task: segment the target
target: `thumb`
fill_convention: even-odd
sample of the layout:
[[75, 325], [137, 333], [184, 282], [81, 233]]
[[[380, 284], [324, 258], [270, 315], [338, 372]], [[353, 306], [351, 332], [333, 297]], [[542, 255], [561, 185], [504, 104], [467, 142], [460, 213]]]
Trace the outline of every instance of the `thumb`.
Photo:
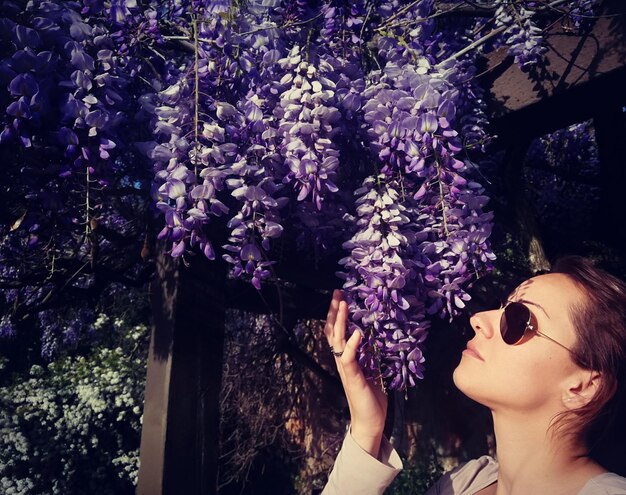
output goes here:
[[342, 357], [340, 359], [343, 369], [348, 377], [355, 378], [361, 374], [361, 371], [357, 362], [356, 359], [357, 350], [362, 337], [359, 330], [355, 330], [346, 343]]
[[357, 351], [362, 338], [361, 332], [359, 330], [355, 330], [350, 337], [346, 343], [345, 349], [344, 351], [344, 355], [347, 355], [347, 360], [355, 360]]

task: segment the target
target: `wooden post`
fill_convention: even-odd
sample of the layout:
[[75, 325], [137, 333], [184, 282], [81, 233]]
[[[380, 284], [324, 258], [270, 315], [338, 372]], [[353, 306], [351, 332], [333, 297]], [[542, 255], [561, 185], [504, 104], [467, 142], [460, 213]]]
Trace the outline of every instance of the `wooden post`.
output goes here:
[[221, 382], [224, 327], [224, 303], [225, 267], [219, 262], [209, 262], [197, 256], [192, 259], [189, 267], [161, 252], [157, 261], [157, 276], [152, 286], [153, 314], [154, 318], [147, 373], [137, 495], [212, 494], [217, 493], [217, 473], [219, 437], [219, 397]]

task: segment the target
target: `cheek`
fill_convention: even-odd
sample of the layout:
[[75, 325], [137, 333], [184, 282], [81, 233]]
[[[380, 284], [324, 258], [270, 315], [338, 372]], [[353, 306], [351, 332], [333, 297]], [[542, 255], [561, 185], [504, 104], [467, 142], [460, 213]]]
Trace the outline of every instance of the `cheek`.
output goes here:
[[522, 352], [511, 352], [522, 350], [516, 348], [504, 350], [500, 353], [490, 355], [489, 359], [483, 362], [474, 359], [468, 356], [463, 356], [453, 375], [454, 382], [458, 389], [472, 399], [493, 409], [499, 406], [511, 407], [519, 410], [536, 408], [558, 396], [558, 385], [561, 381], [563, 366], [549, 356], [538, 356]]

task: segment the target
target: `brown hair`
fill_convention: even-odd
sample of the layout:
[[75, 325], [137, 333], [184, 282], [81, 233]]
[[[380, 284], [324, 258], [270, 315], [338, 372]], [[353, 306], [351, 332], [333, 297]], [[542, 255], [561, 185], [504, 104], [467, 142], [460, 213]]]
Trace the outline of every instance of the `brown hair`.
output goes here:
[[600, 372], [602, 377], [599, 387], [592, 400], [582, 407], [571, 411], [558, 420], [559, 427], [562, 419], [567, 420], [566, 431], [575, 434], [584, 441], [592, 454], [601, 443], [608, 439], [611, 428], [616, 425], [618, 415], [622, 413], [626, 384], [625, 370], [626, 360], [626, 283], [595, 265], [590, 259], [579, 256], [566, 256], [558, 259], [554, 264], [551, 272], [564, 274], [570, 277], [587, 295], [585, 302], [570, 306], [570, 314], [577, 336], [577, 342], [572, 349], [573, 361], [582, 368]]

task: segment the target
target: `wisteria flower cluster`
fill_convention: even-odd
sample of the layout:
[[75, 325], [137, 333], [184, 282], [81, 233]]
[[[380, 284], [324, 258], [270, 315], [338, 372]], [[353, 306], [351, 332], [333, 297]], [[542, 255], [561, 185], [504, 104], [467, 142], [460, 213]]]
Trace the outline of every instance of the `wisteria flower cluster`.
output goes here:
[[91, 15], [91, 10], [77, 2], [35, 1], [21, 7], [12, 2], [3, 2], [1, 8], [0, 35], [5, 42], [0, 50], [0, 79], [6, 91], [0, 91], [0, 107], [5, 110], [0, 118], [0, 153], [6, 166], [3, 211], [8, 205], [10, 213], [2, 222], [0, 247], [2, 291], [0, 305], [5, 315], [3, 334], [12, 335], [18, 331], [18, 322], [30, 317], [25, 325], [37, 325], [43, 335], [42, 353], [49, 359], [58, 344], [72, 347], [89, 325], [89, 319], [78, 315], [85, 306], [85, 299], [75, 307], [57, 311], [70, 294], [85, 294], [92, 299], [110, 286], [101, 278], [96, 289], [96, 272], [118, 274], [117, 269], [130, 275], [137, 272], [136, 254], [133, 250], [147, 226], [136, 223], [138, 212], [147, 207], [150, 169], [136, 166], [130, 135], [137, 138], [142, 117], [136, 114], [134, 77], [144, 77], [134, 63], [132, 71], [127, 58], [133, 52], [120, 49], [120, 40], [107, 14]]
[[[21, 7], [3, 2], [0, 32], [8, 42], [0, 48], [0, 77], [5, 89], [0, 95], [0, 153], [13, 159], [8, 173], [16, 185], [6, 192], [10, 221], [3, 223], [0, 250], [9, 267], [2, 307], [11, 308], [11, 301], [28, 301], [42, 329], [71, 345], [85, 329], [78, 326], [56, 328], [50, 312], [63, 288], [91, 296], [108, 284], [127, 281], [150, 258], [153, 212], [145, 205], [150, 200], [161, 220], [154, 232], [172, 256], [186, 260], [192, 253], [230, 264], [230, 276], [248, 279], [257, 289], [278, 274], [281, 257], [295, 245], [326, 259], [343, 259], [345, 287], [352, 311], [350, 329], [366, 336], [359, 358], [370, 376], [397, 390], [413, 386], [423, 371], [423, 343], [431, 316], [454, 317], [468, 300], [470, 283], [491, 267], [494, 257], [489, 245], [492, 216], [486, 209], [488, 199], [474, 175], [488, 139], [482, 92], [474, 77], [475, 58], [495, 45], [475, 43], [470, 33], [493, 29], [523, 69], [536, 65], [545, 50], [535, 2], [500, 2], [492, 23], [472, 18], [448, 19], [432, 0], [366, 2], [252, 0], [247, 2], [137, 1], [32, 1]], [[558, 6], [581, 18], [593, 5], [570, 1]], [[0, 333], [15, 334], [15, 320], [2, 318]], [[33, 281], [20, 289], [13, 286], [21, 276]], [[135, 248], [135, 255], [120, 256], [122, 245]]]
[[403, 206], [399, 183], [395, 181], [387, 181], [385, 175], [366, 179], [362, 187], [355, 192], [361, 196], [357, 201], [357, 232], [351, 240], [344, 243], [344, 248], [350, 249], [350, 255], [339, 262], [346, 268], [344, 288], [351, 312], [348, 332], [362, 331], [365, 337], [359, 353], [359, 363], [371, 379], [388, 379], [390, 388], [396, 389], [415, 385], [415, 379], [423, 377], [423, 357], [420, 346], [426, 337], [427, 322], [424, 311], [422, 287], [419, 270], [412, 258], [411, 253], [419, 235], [407, 214], [407, 208]]
[[532, 1], [511, 2], [506, 0], [498, 0], [494, 3], [498, 6], [494, 14], [496, 31], [503, 31], [493, 47], [508, 46], [508, 51], [522, 70], [528, 71], [540, 64], [547, 50], [547, 46], [544, 37], [544, 29], [553, 25], [550, 17], [545, 14], [550, 12], [559, 13], [561, 17], [561, 23], [567, 25], [570, 31], [572, 23], [575, 31], [580, 33], [591, 27], [596, 19], [600, 3], [598, 0], [585, 0], [574, 2], [560, 2], [556, 4]]
[[509, 52], [514, 58], [516, 63], [524, 70], [528, 70], [530, 67], [535, 65], [541, 60], [547, 49], [543, 42], [542, 32], [541, 28], [537, 26], [534, 20], [535, 11], [524, 4], [533, 2], [510, 2], [503, 0], [498, 0], [499, 5], [495, 13], [496, 23], [498, 27], [506, 27], [503, 36], [504, 44], [509, 47]]
[[[396, 202], [401, 203], [404, 222], [410, 226], [412, 235], [396, 238], [389, 226], [371, 226], [362, 219], [357, 222], [359, 228], [353, 239], [343, 246], [352, 248], [352, 257], [359, 260], [363, 255], [352, 246], [381, 233], [392, 232], [387, 240], [401, 249], [397, 252], [384, 254], [381, 259], [396, 258], [409, 270], [401, 279], [415, 281], [403, 287], [410, 297], [413, 314], [408, 320], [419, 327], [419, 334], [425, 337], [425, 314], [456, 315], [470, 297], [466, 289], [480, 267], [489, 267], [494, 258], [488, 243], [492, 215], [483, 211], [487, 198], [480, 195], [481, 188], [478, 184], [463, 177], [468, 167], [456, 156], [462, 149], [458, 133], [454, 129], [459, 92], [450, 81], [454, 71], [432, 66], [429, 58], [423, 55], [416, 64], [399, 65], [397, 56], [372, 81], [364, 93], [364, 117], [371, 150], [375, 156], [380, 174], [376, 179], [381, 193], [394, 212]], [[421, 375], [421, 369], [391, 342], [404, 342], [408, 350], [416, 352], [411, 357], [422, 357], [419, 344], [424, 340], [414, 336], [412, 327], [395, 326], [386, 331], [373, 323], [369, 311], [373, 296], [362, 289], [361, 282], [375, 290], [379, 284], [388, 291], [395, 282], [382, 282], [349, 259], [343, 261], [349, 270], [347, 283], [351, 312], [352, 331], [359, 330], [364, 333], [371, 350], [364, 345], [360, 359], [369, 372], [387, 378], [391, 389], [412, 386]], [[396, 313], [387, 308], [374, 317]], [[395, 185], [391, 193], [384, 190], [391, 184]], [[373, 192], [369, 191], [359, 201], [366, 199]], [[380, 339], [367, 338], [370, 333]]]
[[335, 83], [324, 74], [333, 69], [327, 61], [319, 60], [317, 66], [304, 61], [300, 52], [300, 47], [295, 46], [286, 57], [277, 62], [287, 72], [280, 82], [286, 86], [286, 90], [281, 94], [279, 106], [275, 110], [275, 116], [280, 122], [279, 129], [282, 155], [288, 168], [284, 181], [294, 183], [294, 188], [300, 201], [310, 197], [318, 210], [322, 208], [322, 200], [325, 191], [335, 192], [339, 190], [332, 180], [339, 164], [339, 152], [333, 142], [338, 128], [336, 124], [342, 117], [336, 106]]
[[596, 17], [600, 4], [599, 0], [582, 0], [571, 5], [567, 11], [568, 15], [578, 29], [583, 29], [591, 25]]

